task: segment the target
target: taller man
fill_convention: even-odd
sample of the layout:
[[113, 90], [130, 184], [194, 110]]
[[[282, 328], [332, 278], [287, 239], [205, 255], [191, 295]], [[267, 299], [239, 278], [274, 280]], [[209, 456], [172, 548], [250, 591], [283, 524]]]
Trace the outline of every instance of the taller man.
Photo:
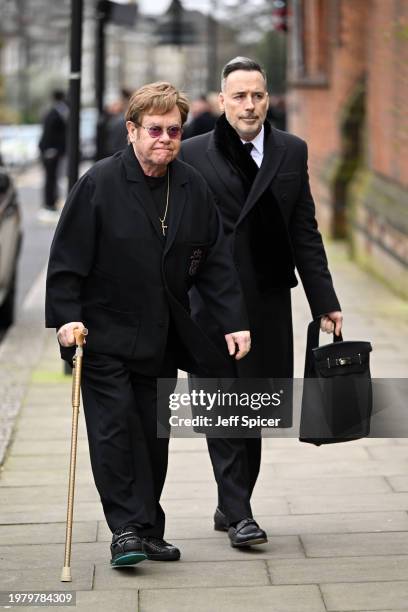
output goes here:
[[[203, 179], [194, 169], [175, 159], [179, 150], [182, 127], [188, 112], [188, 100], [169, 83], [160, 82], [143, 86], [132, 95], [126, 115], [129, 145], [122, 151], [95, 164], [74, 186], [64, 207], [52, 244], [48, 269], [46, 303], [46, 326], [57, 328], [63, 356], [69, 358], [74, 342], [73, 329], [86, 327], [90, 330], [84, 352], [82, 390], [92, 469], [107, 522], [113, 534], [111, 547], [112, 565], [134, 564], [146, 557], [153, 560], [178, 560], [180, 550], [164, 541], [165, 515], [159, 502], [167, 470], [168, 439], [157, 437], [157, 377], [174, 379], [178, 368], [210, 373], [226, 364], [238, 345], [237, 360], [249, 351], [250, 339], [247, 329], [247, 319], [237, 276], [223, 237], [222, 226], [211, 195]], [[195, 284], [223, 331], [221, 352], [190, 318], [188, 291]]]
[[[268, 101], [265, 72], [258, 63], [244, 57], [237, 57], [227, 63], [222, 72], [221, 91], [219, 98], [222, 114], [211, 132], [187, 140], [182, 143], [180, 158], [199, 170], [206, 180], [218, 204], [227, 237], [241, 281], [250, 322], [252, 349], [248, 357], [237, 365], [232, 375], [248, 378], [291, 378], [293, 374], [293, 340], [290, 289], [298, 284], [294, 271], [298, 271], [314, 318], [322, 316], [321, 325], [323, 331], [340, 333], [342, 316], [329, 271], [322, 239], [317, 227], [314, 204], [309, 185], [307, 166], [307, 145], [300, 138], [273, 128], [266, 120]], [[214, 517], [215, 529], [228, 531], [232, 546], [264, 543], [267, 535], [252, 518], [250, 499], [259, 472], [261, 453], [261, 437], [245, 439], [206, 438], [218, 487], [218, 507]], [[192, 315], [215, 337], [218, 325], [195, 293], [192, 297]]]

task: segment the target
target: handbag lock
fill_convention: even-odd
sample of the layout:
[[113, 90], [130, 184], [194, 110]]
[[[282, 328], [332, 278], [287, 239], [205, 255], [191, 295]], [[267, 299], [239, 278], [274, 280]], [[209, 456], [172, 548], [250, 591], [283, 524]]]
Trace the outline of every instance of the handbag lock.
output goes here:
[[341, 357], [334, 359], [327, 358], [327, 367], [329, 368], [338, 366], [351, 365], [357, 361], [354, 360], [358, 359], [358, 362], [360, 366], [362, 363], [361, 356], [360, 352], [358, 355], [354, 356], [345, 357]]

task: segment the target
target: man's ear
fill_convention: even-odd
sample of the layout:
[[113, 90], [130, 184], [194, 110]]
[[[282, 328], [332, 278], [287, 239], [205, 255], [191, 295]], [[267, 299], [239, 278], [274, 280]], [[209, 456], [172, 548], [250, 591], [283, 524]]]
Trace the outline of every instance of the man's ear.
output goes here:
[[126, 126], [128, 134], [128, 141], [131, 142], [135, 139], [136, 135], [136, 129], [134, 123], [131, 121], [127, 121], [126, 124]]
[[222, 92], [220, 92], [218, 98], [220, 109], [223, 113], [225, 111], [224, 100], [224, 96]]

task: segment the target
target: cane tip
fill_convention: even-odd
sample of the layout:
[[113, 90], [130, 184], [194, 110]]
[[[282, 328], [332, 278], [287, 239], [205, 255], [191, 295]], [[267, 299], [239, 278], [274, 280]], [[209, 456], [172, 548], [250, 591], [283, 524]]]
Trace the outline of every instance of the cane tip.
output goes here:
[[64, 582], [72, 582], [71, 573], [70, 567], [68, 567], [64, 566], [61, 573], [61, 581]]

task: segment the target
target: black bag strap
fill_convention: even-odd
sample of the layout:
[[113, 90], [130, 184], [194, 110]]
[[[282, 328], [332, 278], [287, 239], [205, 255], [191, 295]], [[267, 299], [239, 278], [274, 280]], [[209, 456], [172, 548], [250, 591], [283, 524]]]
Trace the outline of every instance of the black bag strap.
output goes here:
[[[319, 317], [311, 322], [308, 326], [307, 339], [305, 362], [305, 369], [304, 376], [305, 378], [313, 376], [314, 369], [313, 354], [313, 349], [319, 346], [320, 326], [321, 317]], [[338, 342], [343, 341], [341, 331], [338, 337], [333, 331], [333, 342]]]

